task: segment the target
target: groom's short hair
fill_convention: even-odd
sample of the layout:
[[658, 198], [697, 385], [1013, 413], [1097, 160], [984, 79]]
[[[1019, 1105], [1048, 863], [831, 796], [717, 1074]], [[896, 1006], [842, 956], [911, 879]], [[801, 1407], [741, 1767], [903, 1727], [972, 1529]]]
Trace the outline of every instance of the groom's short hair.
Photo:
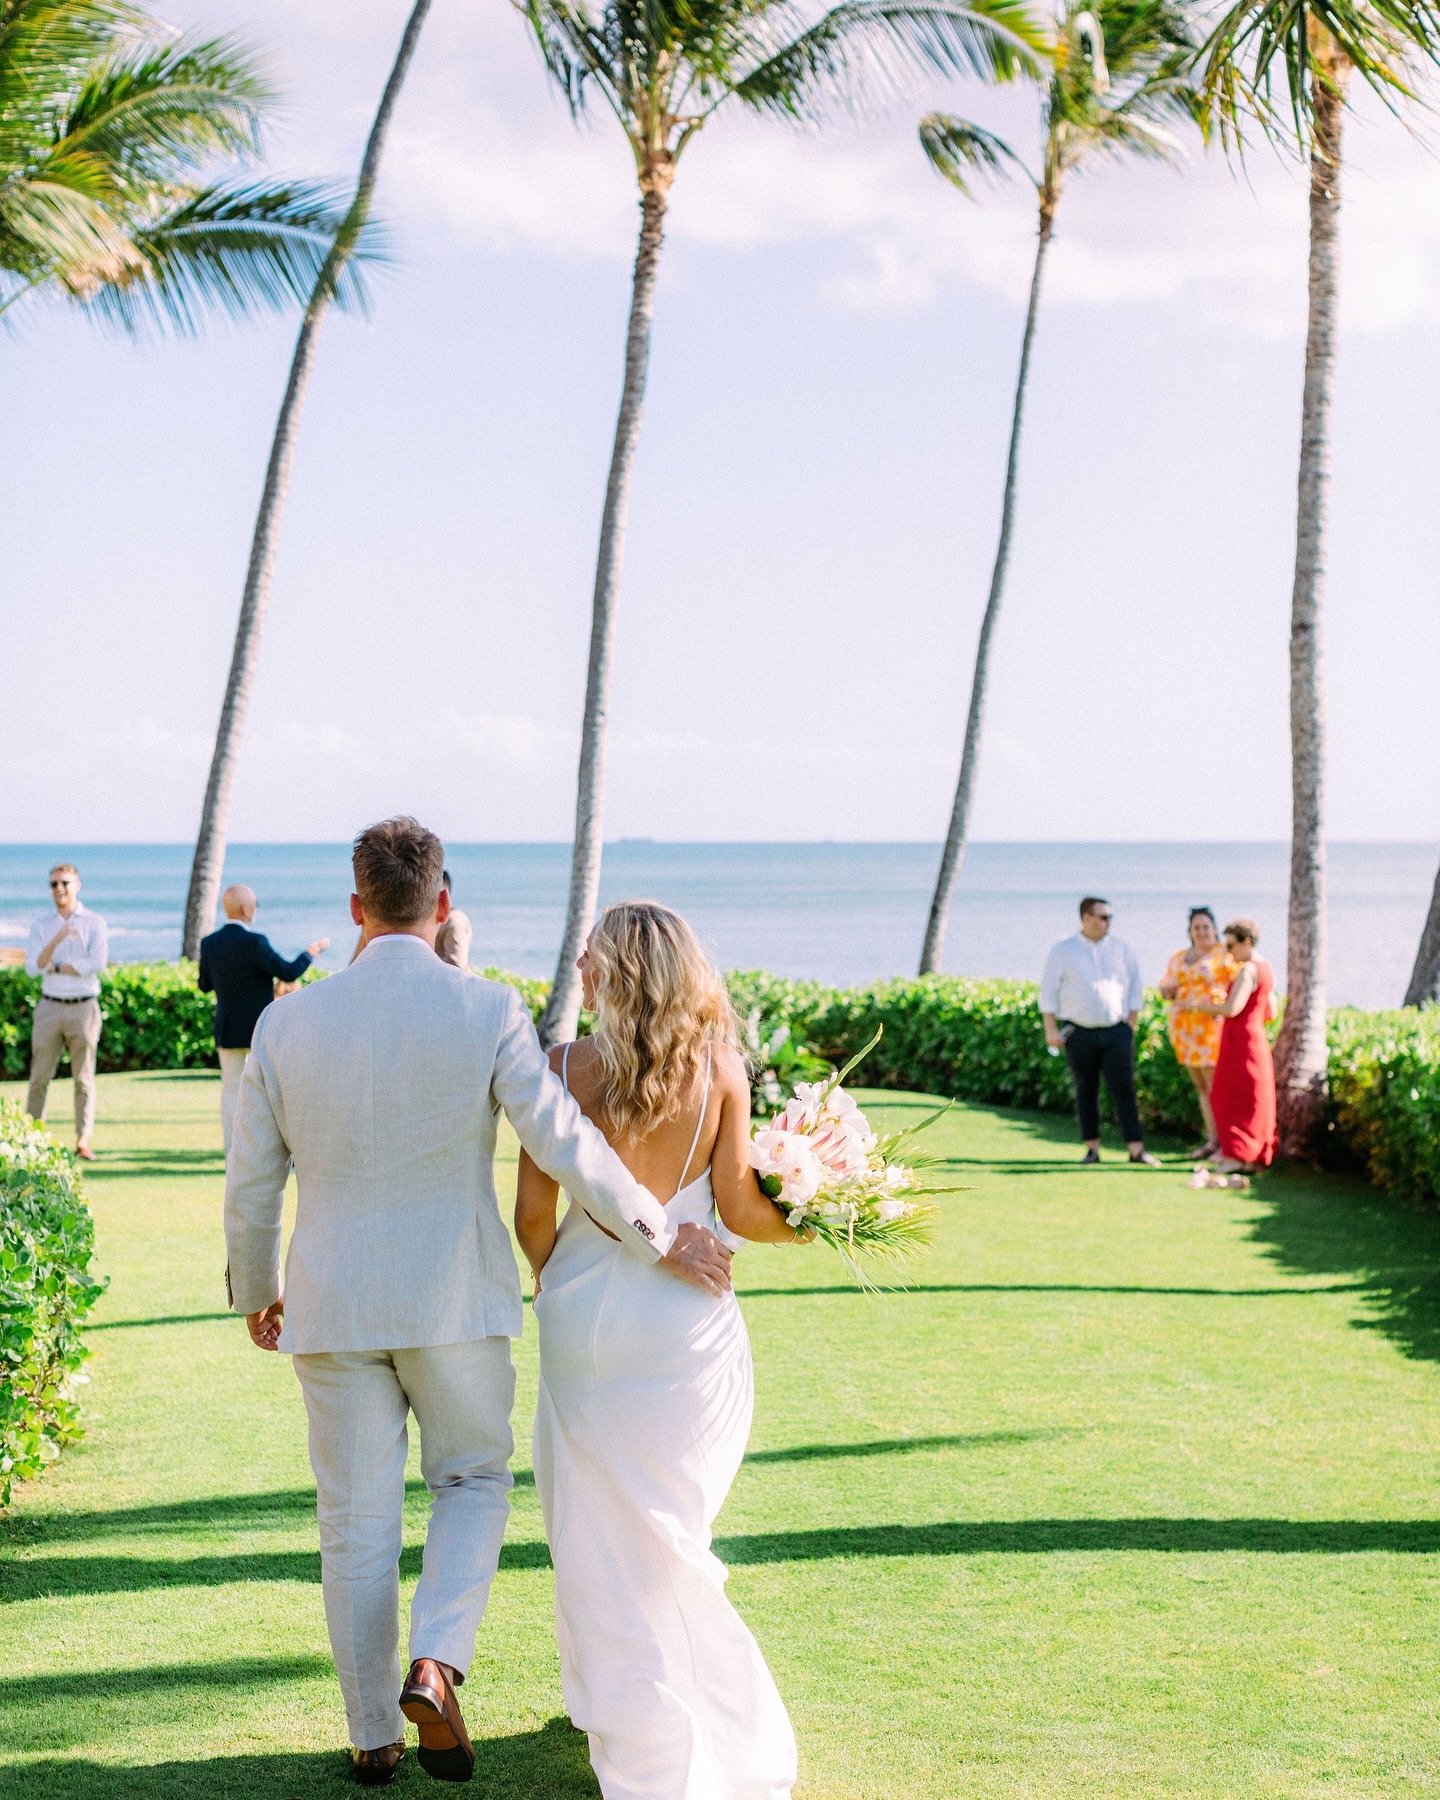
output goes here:
[[365, 828], [354, 841], [352, 859], [356, 891], [367, 915], [386, 924], [413, 925], [433, 916], [442, 884], [445, 851], [440, 840], [411, 816], [398, 816]]

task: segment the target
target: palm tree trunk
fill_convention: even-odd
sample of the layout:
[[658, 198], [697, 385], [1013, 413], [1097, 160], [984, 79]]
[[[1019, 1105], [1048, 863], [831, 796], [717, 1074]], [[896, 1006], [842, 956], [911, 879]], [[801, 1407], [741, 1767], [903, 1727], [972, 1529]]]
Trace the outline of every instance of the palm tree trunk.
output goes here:
[[300, 418], [318, 343], [319, 329], [332, 302], [340, 274], [353, 251], [368, 216], [385, 137], [432, 0], [415, 0], [368, 138], [350, 208], [318, 277], [302, 320], [277, 421], [256, 520], [229, 672], [203, 805], [187, 898], [182, 955], [196, 959], [201, 938], [213, 925], [224, 863], [232, 792], [239, 742], [255, 677], [282, 514], [288, 491]]
[[1309, 214], [1308, 317], [1298, 489], [1297, 538], [1290, 639], [1290, 713], [1292, 760], [1292, 840], [1289, 898], [1287, 995], [1283, 1027], [1277, 1045], [1277, 1093], [1280, 1148], [1290, 1156], [1312, 1153], [1324, 1114], [1327, 1080], [1324, 870], [1324, 725], [1320, 612], [1323, 595], [1330, 471], [1330, 435], [1338, 297], [1341, 138], [1348, 64], [1318, 30], [1314, 48], [1315, 92]]
[[1440, 998], [1440, 872], [1437, 873], [1428, 912], [1404, 1001], [1405, 1006], [1419, 1006]]
[[566, 920], [553, 985], [538, 1030], [546, 1046], [573, 1037], [578, 1021], [582, 985], [575, 965], [595, 917], [603, 846], [603, 785], [614, 634], [633, 463], [641, 425], [668, 182], [659, 179], [642, 187], [640, 228], [627, 333], [624, 378], [602, 518], [592, 605], [592, 624], [578, 772], [576, 813]]
[[939, 970], [951, 904], [967, 846], [969, 820], [987, 690], [991, 641], [1001, 604], [1010, 550], [1016, 495], [1019, 446], [1044, 263], [1051, 238], [1058, 195], [1042, 195], [1038, 235], [1013, 408], [999, 538], [988, 596], [977, 643], [959, 776], [923, 944], [919, 972], [923, 976]]

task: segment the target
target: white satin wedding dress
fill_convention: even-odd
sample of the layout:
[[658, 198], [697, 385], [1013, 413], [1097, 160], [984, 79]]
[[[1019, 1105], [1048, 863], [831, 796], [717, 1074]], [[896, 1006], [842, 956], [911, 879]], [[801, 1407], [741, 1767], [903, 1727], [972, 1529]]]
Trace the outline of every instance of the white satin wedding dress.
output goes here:
[[[546, 1266], [535, 1308], [540, 1334], [541, 1381], [534, 1436], [534, 1467], [555, 1569], [558, 1635], [566, 1706], [574, 1723], [589, 1734], [591, 1761], [606, 1800], [788, 1800], [796, 1777], [796, 1747], [790, 1721], [758, 1645], [724, 1594], [726, 1570], [710, 1549], [712, 1525], [744, 1456], [753, 1410], [752, 1364], [745, 1325], [733, 1293], [719, 1300], [626, 1253], [571, 1199]], [[701, 1222], [722, 1236], [707, 1168], [667, 1202], [673, 1220]], [[681, 1182], [694, 1159], [711, 1086], [708, 1065], [700, 1116]]]

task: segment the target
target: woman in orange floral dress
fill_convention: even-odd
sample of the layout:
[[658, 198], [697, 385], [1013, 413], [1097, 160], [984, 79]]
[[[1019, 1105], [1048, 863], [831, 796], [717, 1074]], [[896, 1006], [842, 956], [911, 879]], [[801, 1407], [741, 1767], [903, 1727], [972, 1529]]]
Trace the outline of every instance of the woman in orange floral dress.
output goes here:
[[1213, 912], [1203, 905], [1189, 910], [1189, 946], [1170, 957], [1159, 991], [1171, 1004], [1169, 1036], [1179, 1063], [1185, 1068], [1196, 1090], [1206, 1134], [1206, 1142], [1192, 1153], [1197, 1157], [1214, 1155], [1218, 1147], [1210, 1094], [1219, 1053], [1222, 1019], [1203, 1009], [1223, 1005], [1238, 967], [1219, 937]]

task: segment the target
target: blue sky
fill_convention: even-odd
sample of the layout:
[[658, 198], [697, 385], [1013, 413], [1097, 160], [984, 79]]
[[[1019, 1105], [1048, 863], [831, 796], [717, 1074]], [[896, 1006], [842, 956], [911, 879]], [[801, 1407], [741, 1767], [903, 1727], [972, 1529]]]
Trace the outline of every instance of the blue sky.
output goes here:
[[[938, 838], [948, 812], [974, 636], [988, 576], [1032, 227], [1024, 191], [1000, 189], [969, 207], [926, 168], [913, 125], [928, 104], [966, 110], [1028, 145], [1034, 96], [939, 89], [824, 136], [745, 119], [708, 126], [682, 163], [673, 203], [627, 556], [616, 668], [608, 833], [668, 838]], [[235, 838], [341, 839], [366, 818], [404, 807], [455, 839], [556, 839], [568, 836], [596, 530], [617, 394], [635, 210], [627, 151], [607, 119], [574, 129], [509, 7], [438, 0], [397, 123], [379, 199], [399, 260], [377, 283], [374, 318], [328, 324], [302, 435], [231, 829]], [[1066, 195], [1037, 346], [1010, 591], [998, 644], [975, 831], [991, 838], [1279, 838], [1289, 829], [1285, 659], [1304, 299], [1304, 179], [1258, 152], [1244, 181], [1210, 159], [1187, 171], [1102, 170]], [[290, 320], [135, 348], [43, 308], [0, 343], [7, 399], [3, 588], [10, 681], [0, 721], [0, 839], [183, 839], [194, 831], [261, 474], [295, 327]], [[1331, 830], [1340, 837], [1440, 838], [1440, 746], [1432, 684], [1440, 653], [1434, 472], [1440, 447], [1440, 163], [1372, 107], [1351, 134], [1328, 627]], [[266, 163], [297, 175], [350, 175], [407, 9], [402, 1], [174, 1], [164, 16], [189, 29], [240, 31], [262, 48], [286, 98]]]

